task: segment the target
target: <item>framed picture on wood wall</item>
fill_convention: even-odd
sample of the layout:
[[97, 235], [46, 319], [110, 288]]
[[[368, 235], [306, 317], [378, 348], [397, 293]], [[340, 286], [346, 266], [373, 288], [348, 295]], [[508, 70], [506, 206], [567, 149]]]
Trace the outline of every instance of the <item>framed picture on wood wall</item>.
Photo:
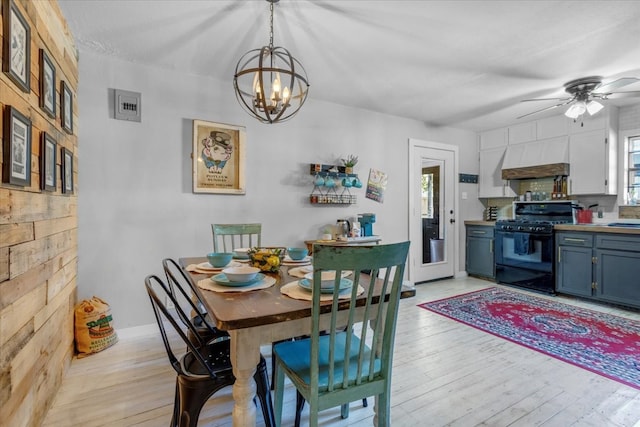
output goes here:
[[61, 124], [63, 129], [68, 133], [73, 134], [73, 99], [71, 90], [69, 86], [63, 81], [61, 81]]
[[56, 115], [56, 91], [55, 87], [56, 71], [52, 61], [51, 60], [44, 49], [40, 49], [40, 71], [39, 75], [40, 85], [40, 106], [50, 117], [55, 119]]
[[5, 107], [4, 127], [3, 166], [3, 182], [23, 186], [31, 186], [31, 121], [12, 106]]
[[41, 132], [40, 165], [40, 185], [42, 190], [49, 191], [55, 191], [57, 186], [56, 162], [57, 152], [57, 142], [50, 135], [45, 132]]
[[4, 19], [3, 24], [4, 28], [3, 65], [3, 70], [14, 83], [23, 91], [28, 93], [30, 90], [30, 27], [13, 0], [3, 0], [2, 5]]
[[62, 180], [62, 193], [67, 194], [73, 194], [74, 187], [73, 186], [73, 153], [65, 147], [62, 147], [61, 152], [62, 162], [61, 160]]
[[192, 153], [193, 165], [193, 193], [245, 194], [245, 147], [246, 131], [244, 127], [197, 120], [193, 120], [193, 143]]

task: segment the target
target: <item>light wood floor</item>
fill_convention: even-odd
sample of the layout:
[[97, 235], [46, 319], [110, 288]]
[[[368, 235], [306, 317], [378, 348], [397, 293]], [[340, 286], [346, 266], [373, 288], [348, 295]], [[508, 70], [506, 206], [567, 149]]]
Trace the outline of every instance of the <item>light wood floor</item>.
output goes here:
[[[490, 282], [467, 278], [441, 281], [418, 285], [416, 297], [402, 301], [397, 330], [392, 387], [392, 426], [555, 426], [640, 426], [640, 391], [417, 307], [419, 303], [493, 286]], [[171, 417], [175, 374], [169, 365], [158, 333], [131, 338], [123, 338], [113, 348], [84, 359], [74, 360], [44, 424], [48, 426], [168, 426]], [[230, 387], [218, 393], [209, 401], [200, 418], [201, 426], [231, 426], [232, 395]], [[367, 409], [358, 402], [352, 403], [349, 420], [340, 420], [339, 408], [322, 412], [321, 426], [372, 426], [372, 398]], [[561, 301], [640, 320], [640, 314], [556, 296]], [[295, 393], [290, 385], [285, 392], [284, 425], [293, 425]], [[263, 355], [269, 356], [271, 347], [263, 347]], [[258, 425], [264, 425], [258, 408]], [[303, 413], [303, 425], [308, 414]]]

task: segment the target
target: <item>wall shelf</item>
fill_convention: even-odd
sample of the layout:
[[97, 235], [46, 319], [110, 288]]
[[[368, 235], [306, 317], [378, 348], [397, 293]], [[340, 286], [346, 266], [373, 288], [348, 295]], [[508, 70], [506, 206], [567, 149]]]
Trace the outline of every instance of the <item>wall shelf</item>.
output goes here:
[[354, 173], [347, 173], [347, 169], [345, 166], [341, 166], [324, 164], [310, 164], [310, 175], [315, 175], [323, 177], [330, 176], [336, 178], [343, 178], [347, 177], [356, 178], [358, 175]]
[[309, 196], [311, 204], [351, 204], [356, 203], [356, 196], [349, 194], [315, 194], [313, 193]]
[[[357, 174], [351, 173], [351, 171], [347, 172], [347, 168], [343, 166], [320, 164], [310, 164], [310, 175], [319, 178], [332, 178], [335, 183], [333, 186], [318, 185], [314, 183], [314, 187], [309, 197], [310, 204], [341, 205], [348, 205], [356, 203], [357, 197], [349, 192], [351, 188], [360, 188], [362, 184], [359, 179]], [[357, 185], [342, 186], [342, 180], [347, 177], [350, 181], [357, 181]]]

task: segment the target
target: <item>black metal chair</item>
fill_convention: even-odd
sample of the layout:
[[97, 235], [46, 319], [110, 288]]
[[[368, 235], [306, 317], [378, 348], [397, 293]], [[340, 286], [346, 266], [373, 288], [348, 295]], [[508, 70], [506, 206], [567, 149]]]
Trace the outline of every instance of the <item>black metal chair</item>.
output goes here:
[[[194, 326], [199, 336], [206, 342], [208, 342], [217, 338], [224, 339], [229, 339], [229, 334], [225, 331], [220, 330], [214, 326], [214, 322], [208, 314], [201, 296], [200, 291], [185, 270], [180, 267], [176, 261], [170, 258], [166, 258], [162, 262], [163, 267], [169, 288], [171, 293], [184, 309], [183, 313], [192, 313], [185, 319], [181, 319], [186, 327], [188, 322]], [[190, 329], [188, 329], [189, 340], [197, 344], [197, 341], [191, 335]]]
[[[189, 317], [182, 309], [173, 292], [181, 287], [173, 289], [157, 276], [151, 275], [145, 279], [145, 284], [171, 365], [177, 374], [173, 413], [170, 427], [196, 427], [201, 410], [206, 401], [219, 390], [235, 383], [229, 356], [229, 337], [217, 337], [210, 341], [204, 341]], [[266, 427], [275, 427], [273, 408], [265, 359], [261, 356], [254, 378], [257, 386], [257, 396], [260, 402]], [[167, 324], [171, 325], [187, 347], [179, 350], [171, 342], [165, 328]], [[164, 301], [172, 302], [176, 309], [168, 309]], [[207, 324], [203, 316], [197, 314], [205, 325]]]

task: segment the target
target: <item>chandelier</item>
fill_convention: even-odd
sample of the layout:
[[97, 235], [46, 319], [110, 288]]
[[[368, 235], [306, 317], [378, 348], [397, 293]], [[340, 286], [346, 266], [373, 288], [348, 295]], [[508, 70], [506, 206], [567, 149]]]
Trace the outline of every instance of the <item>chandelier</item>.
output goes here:
[[309, 85], [305, 70], [301, 64], [284, 47], [273, 47], [273, 16], [274, 4], [280, 0], [266, 0], [270, 5], [270, 22], [269, 45], [258, 49], [251, 50], [243, 55], [237, 64], [234, 77], [234, 85], [236, 96], [240, 104], [248, 113], [264, 123], [277, 123], [287, 120], [296, 114], [304, 103], [308, 93]]

